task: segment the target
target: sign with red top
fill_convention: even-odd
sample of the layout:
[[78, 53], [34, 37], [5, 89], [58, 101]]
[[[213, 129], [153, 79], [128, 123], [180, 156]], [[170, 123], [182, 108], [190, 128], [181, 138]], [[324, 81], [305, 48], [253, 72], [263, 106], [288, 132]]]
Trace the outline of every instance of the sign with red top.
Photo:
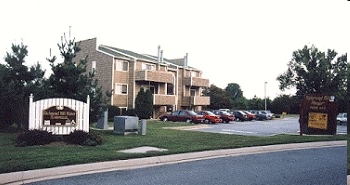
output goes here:
[[301, 109], [299, 123], [300, 121], [300, 134], [321, 135], [336, 135], [337, 120], [336, 122], [337, 110], [337, 104], [335, 100], [335, 96], [326, 95], [322, 94], [306, 94], [303, 100]]

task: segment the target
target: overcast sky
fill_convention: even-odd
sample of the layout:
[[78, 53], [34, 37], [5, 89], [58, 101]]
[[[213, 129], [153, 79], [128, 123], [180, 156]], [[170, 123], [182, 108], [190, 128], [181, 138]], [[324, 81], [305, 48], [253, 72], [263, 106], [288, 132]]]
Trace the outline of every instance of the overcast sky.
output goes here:
[[346, 0], [295, 0], [291, 1], [273, 0], [253, 0], [247, 1], [227, 0], [103, 0], [9, 0], [1, 0], [0, 5], [0, 21], [1, 25], [0, 44], [0, 53], [3, 63], [6, 52], [10, 51], [12, 43], [20, 44], [22, 42], [28, 46], [29, 55], [26, 59], [28, 66], [39, 62], [49, 70], [49, 66], [46, 60], [52, 48], [52, 54], [58, 56], [58, 46], [61, 36], [65, 33], [78, 41], [96, 37], [99, 44], [108, 45], [141, 53], [156, 55], [159, 44], [166, 58], [182, 58], [188, 53], [189, 65], [203, 71], [203, 77], [209, 79], [212, 84], [224, 89], [230, 82], [239, 84], [245, 97], [249, 99], [255, 97], [264, 98], [264, 83], [266, 82], [266, 96], [272, 99], [281, 94], [289, 94], [291, 91], [281, 92], [278, 87], [277, 76], [287, 70], [287, 64], [291, 59], [293, 51], [300, 49], [305, 45], [314, 45], [322, 51], [333, 48], [340, 55], [348, 52], [350, 47], [349, 40], [350, 27], [349, 23], [350, 11], [350, 3]]

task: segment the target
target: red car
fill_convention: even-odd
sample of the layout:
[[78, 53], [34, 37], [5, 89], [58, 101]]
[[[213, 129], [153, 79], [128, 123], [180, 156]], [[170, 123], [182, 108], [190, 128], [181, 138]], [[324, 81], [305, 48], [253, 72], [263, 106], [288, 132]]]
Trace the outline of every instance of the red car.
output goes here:
[[213, 124], [217, 123], [221, 123], [222, 122], [222, 118], [221, 120], [220, 116], [217, 115], [210, 111], [200, 111], [196, 112], [197, 114], [202, 115], [203, 115], [204, 119], [204, 123], [213, 123]]
[[191, 110], [176, 110], [178, 111], [173, 111], [173, 112], [169, 114], [165, 114], [160, 116], [159, 119], [165, 122], [170, 121], [177, 122], [184, 122], [191, 123], [189, 122], [196, 123], [201, 123], [205, 120], [204, 119], [202, 115], [199, 115], [195, 112]]
[[251, 112], [247, 111], [242, 111], [247, 114], [248, 117], [248, 120], [252, 121], [250, 120], [256, 120], [257, 118], [255, 114]]
[[234, 115], [229, 113], [226, 111], [218, 110], [213, 111], [214, 114], [219, 115], [222, 120], [222, 122], [230, 123], [228, 122], [233, 121], [235, 120], [235, 116]]

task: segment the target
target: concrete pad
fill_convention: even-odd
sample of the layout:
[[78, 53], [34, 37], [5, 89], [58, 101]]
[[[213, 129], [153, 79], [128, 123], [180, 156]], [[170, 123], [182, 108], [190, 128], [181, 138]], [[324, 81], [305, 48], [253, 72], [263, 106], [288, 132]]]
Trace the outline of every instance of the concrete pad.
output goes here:
[[118, 152], [129, 153], [140, 153], [155, 152], [160, 152], [167, 151], [167, 149], [158, 148], [154, 147], [146, 146], [142, 146], [144, 147], [140, 147], [131, 149], [123, 150], [122, 150]]

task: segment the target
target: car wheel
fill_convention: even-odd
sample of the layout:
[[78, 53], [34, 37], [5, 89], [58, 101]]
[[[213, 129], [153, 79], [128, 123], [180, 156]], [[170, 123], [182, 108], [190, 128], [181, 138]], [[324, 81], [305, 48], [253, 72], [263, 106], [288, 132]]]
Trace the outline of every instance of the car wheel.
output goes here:
[[166, 118], [165, 116], [163, 119], [163, 122], [167, 122], [168, 120], [167, 116]]
[[191, 119], [186, 119], [186, 123], [190, 123], [191, 121]]
[[205, 123], [207, 124], [211, 122], [207, 119], [205, 119], [204, 122]]

